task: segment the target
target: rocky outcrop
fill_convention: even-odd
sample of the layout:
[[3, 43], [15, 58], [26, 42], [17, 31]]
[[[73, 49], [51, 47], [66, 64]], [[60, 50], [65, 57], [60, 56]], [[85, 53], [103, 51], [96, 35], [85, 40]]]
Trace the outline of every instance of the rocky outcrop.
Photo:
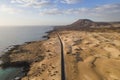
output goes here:
[[[25, 62], [29, 63], [29, 70], [25, 77], [22, 78], [22, 80], [61, 80], [61, 54], [61, 49], [59, 40], [56, 34], [56, 30], [59, 34], [64, 45], [65, 69], [66, 79], [69, 80], [119, 80], [120, 78], [119, 73], [120, 75], [120, 37], [119, 39], [120, 33], [120, 28], [117, 27], [113, 28], [100, 28], [94, 29], [89, 27], [92, 25], [97, 25], [98, 27], [98, 23], [93, 21], [84, 19], [86, 20], [80, 20], [68, 26], [64, 29], [58, 30], [60, 29], [55, 29], [55, 31], [50, 32], [47, 40], [31, 42], [22, 45], [16, 46], [16, 48], [10, 50], [7, 56], [9, 63], [21, 62]], [[76, 29], [82, 27], [81, 25], [82, 25], [89, 28], [80, 31]], [[68, 27], [70, 28], [71, 26], [72, 25], [78, 27], [75, 29], [70, 29], [68, 31]], [[109, 25], [106, 23], [99, 23], [101, 25]]]
[[[65, 67], [66, 79], [69, 80], [105, 80], [103, 79], [110, 80], [119, 80], [120, 78], [119, 73], [120, 75], [120, 47], [120, 37], [119, 39], [120, 34], [116, 32], [108, 33], [110, 32], [92, 32], [78, 31], [73, 30], [69, 31], [61, 31], [59, 32], [62, 40], [64, 43], [64, 49], [65, 49], [64, 53], [65, 59]], [[41, 61], [35, 62], [31, 64], [30, 70], [27, 75], [27, 76], [22, 79], [23, 80], [61, 80], [60, 54], [61, 50], [59, 41], [56, 35], [54, 34], [52, 34], [50, 38], [43, 43], [46, 46], [43, 46], [45, 58]]]

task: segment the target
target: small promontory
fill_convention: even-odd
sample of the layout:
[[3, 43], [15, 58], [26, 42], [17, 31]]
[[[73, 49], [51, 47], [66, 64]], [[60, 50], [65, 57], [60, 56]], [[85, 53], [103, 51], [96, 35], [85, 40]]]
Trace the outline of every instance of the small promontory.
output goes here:
[[28, 71], [26, 76], [21, 79], [22, 80], [61, 80], [61, 47], [60, 42], [57, 35], [58, 32], [60, 36], [64, 45], [63, 44], [64, 52], [64, 62], [65, 68], [66, 80], [120, 80], [120, 22], [95, 22], [88, 19], [81, 19], [69, 25], [59, 27], [55, 27], [55, 29], [48, 34], [48, 39], [41, 41], [36, 41], [17, 46], [17, 47], [7, 52], [7, 58], [9, 63], [21, 62], [25, 62], [29, 63], [29, 71]]

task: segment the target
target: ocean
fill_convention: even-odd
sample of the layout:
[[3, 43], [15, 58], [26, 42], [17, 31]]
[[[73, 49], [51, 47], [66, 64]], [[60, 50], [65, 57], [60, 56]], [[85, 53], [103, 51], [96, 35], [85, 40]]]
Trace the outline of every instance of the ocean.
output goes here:
[[[53, 27], [43, 26], [45, 27], [41, 26], [36, 27], [36, 26], [34, 27], [0, 27], [0, 54], [2, 54], [9, 46], [13, 45], [17, 45], [24, 44], [26, 42], [41, 40], [45, 39], [41, 36], [44, 36], [48, 34], [44, 32], [46, 32], [53, 29]], [[1, 69], [0, 67], [0, 80], [11, 80], [20, 74], [20, 72], [21, 68], [17, 68], [11, 67], [13, 68]]]

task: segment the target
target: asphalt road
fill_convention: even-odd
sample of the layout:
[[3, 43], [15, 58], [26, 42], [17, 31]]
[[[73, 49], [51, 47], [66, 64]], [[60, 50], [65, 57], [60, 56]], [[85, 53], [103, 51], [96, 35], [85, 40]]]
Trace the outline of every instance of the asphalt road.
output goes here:
[[61, 51], [61, 80], [66, 80], [65, 70], [65, 66], [64, 53], [64, 45], [61, 38], [59, 33], [57, 32], [56, 31], [59, 41], [60, 41]]

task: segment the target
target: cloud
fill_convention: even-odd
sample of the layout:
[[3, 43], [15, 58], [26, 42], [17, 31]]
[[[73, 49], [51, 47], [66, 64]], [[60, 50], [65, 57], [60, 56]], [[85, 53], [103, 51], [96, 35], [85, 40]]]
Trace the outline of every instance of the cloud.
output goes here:
[[40, 11], [40, 15], [56, 15], [63, 14], [63, 11], [58, 10], [60, 9], [54, 8], [52, 9], [45, 9]]
[[74, 4], [80, 2], [82, 0], [63, 0], [60, 2], [64, 3], [69, 4]]
[[16, 3], [22, 5], [20, 6], [29, 7], [33, 7], [38, 8], [48, 6], [52, 4], [50, 0], [11, 0], [11, 3]]
[[75, 9], [70, 9], [64, 10], [64, 13], [67, 14], [84, 14], [88, 12], [90, 10], [86, 8], [77, 8]]
[[118, 11], [120, 11], [120, 4], [105, 4], [107, 5], [98, 6], [94, 8], [93, 7], [93, 11], [100, 12], [104, 12], [102, 11], [109, 12], [113, 12], [117, 10]]
[[94, 14], [92, 15], [97, 17], [101, 18], [100, 17], [108, 19], [113, 19], [114, 20], [115, 19], [120, 20], [120, 16], [119, 18], [120, 14], [120, 4], [108, 4], [100, 6], [93, 8], [90, 12], [92, 13], [90, 14]]
[[41, 11], [40, 14], [41, 14], [44, 15], [42, 14], [47, 15], [61, 15], [59, 14], [66, 15], [72, 15], [85, 16], [89, 17], [102, 18], [111, 19], [115, 19], [120, 20], [119, 15], [120, 17], [120, 4], [108, 4], [104, 5], [98, 6], [91, 8], [82, 8], [68, 9], [56, 9], [58, 8], [50, 9], [46, 9]]
[[87, 8], [83, 8], [73, 9], [63, 9], [54, 8], [50, 9], [44, 9], [40, 11], [40, 15], [72, 15], [70, 14], [75, 15], [85, 14], [87, 12], [88, 14], [88, 9]]
[[53, 15], [55, 11], [57, 15], [58, 14], [62, 14], [60, 13], [65, 14], [79, 14], [84, 13], [88, 14], [95, 13], [99, 14], [104, 13], [102, 14], [108, 13], [106, 14], [115, 13], [120, 13], [120, 4], [105, 4], [107, 5], [103, 5], [91, 8], [75, 8], [71, 9], [73, 8], [67, 9], [63, 9], [61, 10], [56, 8], [54, 9], [46, 9], [45, 8], [44, 13], [51, 12], [51, 15], [53, 11]]
[[66, 14], [72, 14], [74, 15], [77, 14], [75, 15], [85, 13], [89, 11], [87, 8], [83, 8], [69, 9], [63, 9], [54, 8], [50, 9], [44, 9], [40, 11], [40, 14], [47, 15], [53, 15]]
[[15, 8], [14, 8], [10, 6], [6, 5], [2, 4], [4, 5], [0, 5], [0, 11], [2, 12], [11, 13], [9, 14], [14, 14], [22, 12], [24, 10], [22, 10]]

